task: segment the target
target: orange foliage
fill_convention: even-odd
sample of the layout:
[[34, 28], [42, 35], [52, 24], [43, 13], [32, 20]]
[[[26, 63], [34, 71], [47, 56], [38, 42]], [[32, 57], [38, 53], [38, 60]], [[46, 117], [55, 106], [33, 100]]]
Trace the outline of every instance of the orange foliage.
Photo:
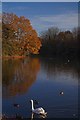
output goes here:
[[[34, 54], [38, 54], [38, 52], [41, 46], [41, 42], [37, 35], [36, 31], [33, 29], [30, 23], [30, 21], [23, 16], [19, 17], [14, 14], [10, 13], [12, 14], [7, 13], [3, 13], [3, 24], [8, 26], [6, 27], [9, 28], [12, 33], [13, 31], [14, 37], [15, 35], [14, 39], [14, 43], [16, 44], [12, 44], [17, 47], [18, 47], [18, 49], [17, 54], [21, 55]], [[7, 28], [3, 27], [3, 31]], [[9, 38], [11, 42], [11, 40], [13, 38]], [[18, 44], [18, 46], [15, 45]], [[3, 35], [4, 37], [4, 34]], [[16, 51], [15, 52], [16, 54]]]
[[[21, 59], [15, 60], [8, 60], [10, 59], [6, 60], [3, 60], [3, 97], [7, 97], [14, 96], [18, 94], [22, 94], [26, 93], [31, 86], [36, 80], [36, 77], [40, 69], [40, 64], [39, 59], [35, 58], [26, 58], [28, 59], [24, 59], [20, 60]], [[5, 90], [4, 88], [5, 85]]]

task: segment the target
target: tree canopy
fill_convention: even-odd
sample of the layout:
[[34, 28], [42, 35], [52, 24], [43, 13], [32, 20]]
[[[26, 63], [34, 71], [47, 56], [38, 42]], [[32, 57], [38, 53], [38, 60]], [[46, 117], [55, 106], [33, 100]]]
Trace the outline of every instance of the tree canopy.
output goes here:
[[39, 38], [36, 32], [33, 28], [30, 22], [30, 20], [29, 20], [23, 16], [19, 17], [16, 15], [12, 13], [11, 14], [9, 13], [3, 13], [2, 18], [2, 34], [3, 42], [2, 40], [3, 46], [3, 55], [27, 55], [32, 54], [36, 54], [40, 53], [38, 52], [41, 46], [41, 43]]
[[42, 46], [40, 50], [40, 54], [46, 56], [54, 56], [52, 57], [56, 56], [60, 56], [65, 57], [63, 56], [67, 57], [65, 56], [69, 57], [73, 57], [72, 56], [76, 57], [78, 56], [78, 52], [80, 48], [79, 46], [80, 44], [80, 36], [79, 38], [80, 34], [80, 28], [74, 28], [73, 31], [68, 31], [70, 30], [64, 31], [60, 31], [58, 28], [52, 27], [50, 28], [42, 33], [41, 33], [40, 37], [41, 37]]

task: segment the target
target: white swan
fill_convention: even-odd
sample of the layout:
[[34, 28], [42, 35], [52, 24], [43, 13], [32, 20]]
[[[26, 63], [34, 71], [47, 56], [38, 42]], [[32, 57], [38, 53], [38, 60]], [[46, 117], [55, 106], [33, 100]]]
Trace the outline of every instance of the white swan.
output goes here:
[[45, 111], [42, 107], [34, 109], [33, 102], [33, 100], [31, 100], [32, 110], [33, 113], [45, 115], [48, 113], [46, 112]]

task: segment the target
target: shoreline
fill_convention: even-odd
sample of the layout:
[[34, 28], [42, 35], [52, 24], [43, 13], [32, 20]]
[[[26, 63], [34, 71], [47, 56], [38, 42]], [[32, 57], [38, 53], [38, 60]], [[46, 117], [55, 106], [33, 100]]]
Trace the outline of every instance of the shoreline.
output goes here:
[[11, 59], [16, 59], [21, 58], [25, 58], [27, 56], [0, 56], [0, 59], [8, 58]]

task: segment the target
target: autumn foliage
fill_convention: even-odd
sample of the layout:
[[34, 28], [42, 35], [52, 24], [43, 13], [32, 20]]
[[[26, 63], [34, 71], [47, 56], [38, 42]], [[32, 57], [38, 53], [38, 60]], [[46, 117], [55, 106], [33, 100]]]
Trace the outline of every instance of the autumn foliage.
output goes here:
[[18, 17], [17, 15], [10, 13], [12, 14], [8, 13], [3, 13], [2, 20], [2, 34], [3, 42], [2, 40], [3, 46], [3, 56], [6, 55], [12, 56], [16, 55], [25, 56], [31, 54], [38, 54], [39, 48], [40, 50], [41, 44], [40, 39], [38, 37], [36, 32], [33, 28], [30, 23], [30, 20], [26, 19], [24, 16]]

